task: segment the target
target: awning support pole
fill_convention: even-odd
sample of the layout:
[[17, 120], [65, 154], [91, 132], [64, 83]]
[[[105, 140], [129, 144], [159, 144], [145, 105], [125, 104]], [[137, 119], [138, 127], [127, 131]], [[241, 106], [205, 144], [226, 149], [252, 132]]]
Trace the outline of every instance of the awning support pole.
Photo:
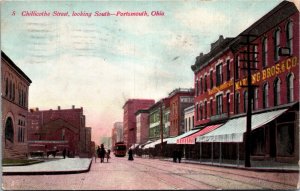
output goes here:
[[201, 164], [202, 151], [202, 143], [200, 141], [200, 162]]
[[211, 162], [213, 165], [213, 141], [211, 144]]
[[219, 158], [219, 162], [221, 166], [221, 162], [222, 158], [221, 160], [222, 156], [222, 143], [220, 141], [220, 151], [219, 156], [220, 154]]
[[237, 166], [239, 166], [239, 142], [237, 142]]

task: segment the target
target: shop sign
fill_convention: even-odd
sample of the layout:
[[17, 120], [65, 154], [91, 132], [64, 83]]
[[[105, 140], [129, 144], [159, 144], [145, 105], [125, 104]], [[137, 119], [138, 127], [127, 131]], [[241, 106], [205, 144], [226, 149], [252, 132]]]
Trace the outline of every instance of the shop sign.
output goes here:
[[[298, 59], [295, 55], [294, 57], [292, 57], [280, 62], [273, 66], [262, 70], [256, 73], [252, 74], [252, 84], [255, 84], [261, 81], [263, 81], [275, 76], [276, 76], [287, 71], [291, 71], [290, 70], [298, 65]], [[247, 86], [247, 77], [246, 77], [235, 83], [235, 89], [237, 90], [241, 88], [241, 86]]]
[[233, 85], [233, 81], [231, 80], [229, 81], [228, 81], [224, 83], [217, 87], [215, 87], [211, 90], [208, 91], [208, 94], [211, 95], [212, 95], [218, 92], [228, 88], [232, 86]]

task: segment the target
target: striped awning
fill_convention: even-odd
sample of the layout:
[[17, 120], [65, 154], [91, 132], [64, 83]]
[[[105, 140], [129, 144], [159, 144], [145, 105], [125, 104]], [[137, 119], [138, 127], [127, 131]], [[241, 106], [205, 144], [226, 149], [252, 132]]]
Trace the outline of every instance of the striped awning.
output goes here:
[[[243, 142], [243, 135], [246, 131], [246, 116], [237, 118], [227, 121], [225, 124], [218, 128], [204, 135], [196, 137], [196, 142]], [[251, 129], [254, 130], [270, 122], [278, 117], [286, 111], [288, 110], [286, 109], [281, 109], [281, 110], [266, 112], [252, 115], [252, 124]]]
[[195, 133], [201, 130], [199, 129], [193, 129], [195, 130], [191, 130], [178, 136], [170, 138], [167, 142], [167, 144], [175, 144], [177, 143], [177, 139], [178, 140], [185, 137]]
[[186, 137], [182, 138], [178, 140], [177, 139], [177, 144], [195, 144], [196, 140], [197, 137], [203, 135], [204, 135], [214, 130], [222, 125], [223, 124], [216, 124], [218, 125], [214, 125], [208, 126], [197, 132], [193, 134]]

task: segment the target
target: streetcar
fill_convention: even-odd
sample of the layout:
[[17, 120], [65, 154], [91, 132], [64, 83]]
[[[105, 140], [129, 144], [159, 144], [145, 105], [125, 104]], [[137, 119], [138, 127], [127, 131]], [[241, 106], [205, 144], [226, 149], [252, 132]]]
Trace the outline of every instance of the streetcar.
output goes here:
[[124, 142], [119, 142], [115, 143], [113, 150], [115, 156], [118, 157], [124, 157], [126, 154], [126, 144], [125, 146]]

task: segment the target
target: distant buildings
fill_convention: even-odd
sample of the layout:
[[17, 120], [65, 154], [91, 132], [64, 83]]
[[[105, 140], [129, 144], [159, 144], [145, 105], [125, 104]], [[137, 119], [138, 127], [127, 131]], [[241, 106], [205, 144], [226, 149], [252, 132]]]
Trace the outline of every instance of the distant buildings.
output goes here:
[[139, 110], [135, 113], [136, 117], [136, 142], [137, 144], [141, 144], [146, 143], [149, 139], [149, 111], [145, 109], [143, 110]]
[[28, 110], [28, 103], [29, 87], [32, 82], [26, 74], [1, 50], [1, 85], [2, 83], [1, 92], [1, 98], [2, 106], [1, 110], [2, 114], [2, 158], [26, 158], [27, 154], [27, 132], [28, 124], [27, 120]]
[[83, 108], [76, 108], [73, 105], [71, 109], [62, 109], [58, 106], [57, 110], [46, 110], [32, 109], [28, 115], [28, 147], [31, 153], [37, 150], [44, 150], [44, 151], [57, 149], [61, 151], [66, 148], [70, 156], [77, 156], [84, 157], [91, 156], [91, 128], [85, 126], [85, 116], [83, 113]]
[[171, 137], [180, 135], [181, 134], [185, 132], [184, 129], [184, 109], [194, 104], [194, 89], [184, 89], [180, 88], [174, 90], [169, 94], [170, 104], [170, 135]]
[[115, 145], [116, 142], [122, 142], [123, 140], [123, 122], [115, 122], [112, 129], [112, 146]]
[[134, 145], [136, 142], [136, 118], [135, 114], [138, 110], [143, 109], [148, 109], [155, 101], [151, 99], [130, 99], [126, 101], [123, 107], [124, 111], [123, 120], [123, 133], [124, 141], [128, 149], [133, 143]]

